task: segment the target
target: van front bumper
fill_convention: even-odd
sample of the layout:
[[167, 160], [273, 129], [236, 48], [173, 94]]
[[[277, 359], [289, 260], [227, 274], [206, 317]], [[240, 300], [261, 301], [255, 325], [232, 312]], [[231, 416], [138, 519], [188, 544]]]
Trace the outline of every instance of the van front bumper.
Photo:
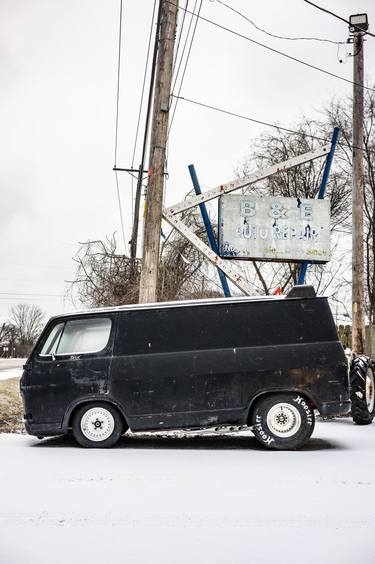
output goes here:
[[350, 400], [339, 402], [325, 402], [319, 405], [319, 411], [321, 415], [326, 417], [331, 416], [344, 416], [349, 414], [351, 409], [351, 404]]

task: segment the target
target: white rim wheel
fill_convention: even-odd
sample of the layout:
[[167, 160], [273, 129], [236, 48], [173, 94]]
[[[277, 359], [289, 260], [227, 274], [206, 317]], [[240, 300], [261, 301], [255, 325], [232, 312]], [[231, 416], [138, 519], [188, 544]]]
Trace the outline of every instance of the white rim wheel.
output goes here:
[[366, 400], [367, 406], [369, 413], [372, 413], [374, 409], [374, 403], [375, 399], [374, 394], [374, 376], [373, 372], [371, 368], [369, 368], [366, 375], [366, 384], [365, 382], [366, 390]]
[[108, 410], [102, 407], [94, 407], [85, 412], [81, 420], [81, 430], [84, 436], [91, 441], [97, 442], [104, 441], [110, 437], [114, 431], [115, 423], [113, 416]]
[[267, 415], [267, 424], [270, 431], [275, 435], [279, 437], [286, 438], [293, 436], [297, 433], [301, 426], [301, 416], [297, 408], [288, 403], [276, 403], [269, 411]]

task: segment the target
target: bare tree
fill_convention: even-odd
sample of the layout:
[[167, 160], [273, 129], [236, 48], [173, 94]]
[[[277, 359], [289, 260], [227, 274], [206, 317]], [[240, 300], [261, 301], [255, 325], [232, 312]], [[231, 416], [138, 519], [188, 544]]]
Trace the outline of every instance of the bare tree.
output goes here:
[[33, 345], [39, 336], [43, 327], [44, 314], [38, 306], [22, 303], [21, 303], [11, 308], [10, 313], [10, 319], [16, 330], [17, 340], [20, 345]]
[[[88, 307], [114, 306], [122, 304], [137, 303], [139, 294], [140, 260], [133, 261], [128, 257], [117, 252], [117, 243], [115, 235], [102, 241], [90, 241], [80, 244], [79, 251], [73, 260], [78, 264], [75, 279], [69, 282], [69, 288], [73, 301], [77, 301], [82, 305]], [[184, 299], [191, 297], [205, 297], [218, 295], [218, 287], [215, 281], [215, 273], [206, 263], [202, 255], [184, 238], [176, 230], [171, 230], [167, 236], [163, 236], [157, 289], [159, 301], [166, 301]], [[190, 210], [183, 215], [183, 219], [200, 238], [205, 238], [205, 230], [197, 210]]]
[[104, 241], [99, 240], [80, 243], [79, 250], [73, 259], [77, 265], [75, 280], [68, 282], [73, 302], [78, 301], [82, 306], [91, 307], [115, 306], [125, 303], [137, 303], [140, 268], [139, 261], [133, 261], [128, 257], [117, 252], [117, 242], [114, 234], [111, 238], [107, 237]]
[[[364, 90], [364, 97], [364, 223], [365, 275], [366, 285], [365, 306], [366, 314], [371, 325], [375, 325], [375, 129], [375, 93], [371, 90]], [[346, 177], [349, 188], [351, 184], [352, 158], [352, 101], [349, 97], [345, 99], [336, 99], [331, 102], [326, 111], [330, 123], [339, 126], [342, 133], [338, 162], [342, 176]]]
[[[253, 143], [252, 154], [236, 171], [237, 176], [248, 176], [254, 169], [267, 167], [286, 160], [306, 152], [314, 150], [323, 143], [328, 141], [332, 134], [332, 124], [304, 119], [298, 125], [293, 127], [295, 134], [278, 129], [263, 134]], [[317, 159], [284, 171], [283, 170], [246, 189], [244, 193], [255, 193], [259, 195], [275, 195], [306, 198], [314, 198], [319, 190], [324, 164], [324, 159]], [[331, 226], [333, 235], [343, 229], [347, 231], [350, 214], [350, 185], [347, 172], [342, 170], [342, 166], [334, 163], [327, 188], [327, 195], [330, 199], [331, 209]], [[299, 268], [299, 264], [259, 262], [251, 261], [255, 274], [254, 285], [256, 290], [261, 293], [270, 294], [278, 285], [284, 291], [297, 282]], [[335, 293], [343, 283], [343, 277], [339, 276], [339, 284], [335, 278], [339, 274], [334, 263], [330, 267], [318, 265], [311, 266], [309, 270], [309, 278], [319, 290], [330, 288]], [[339, 271], [345, 267], [341, 262], [341, 267]]]

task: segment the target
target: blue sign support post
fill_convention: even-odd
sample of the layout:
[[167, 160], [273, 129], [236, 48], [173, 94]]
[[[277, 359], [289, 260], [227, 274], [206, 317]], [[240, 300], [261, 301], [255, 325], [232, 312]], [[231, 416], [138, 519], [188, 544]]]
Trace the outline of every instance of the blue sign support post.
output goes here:
[[[330, 151], [327, 157], [322, 178], [321, 184], [317, 195], [317, 199], [324, 199], [327, 184], [334, 156], [335, 151], [337, 144], [340, 132], [339, 128], [335, 127], [333, 132]], [[297, 282], [298, 285], [302, 285], [305, 284], [305, 280], [307, 269], [309, 262], [304, 260], [301, 265]]]
[[[210, 246], [214, 253], [218, 254], [218, 245], [216, 239], [209, 216], [207, 210], [205, 203], [200, 203], [199, 205], [201, 213], [206, 230], [209, 241]], [[200, 195], [202, 193], [195, 169], [194, 165], [192, 164], [188, 166], [188, 167], [191, 178], [196, 195]], [[227, 297], [231, 297], [231, 294], [226, 276], [223, 271], [219, 268], [217, 268], [223, 290], [224, 296]]]

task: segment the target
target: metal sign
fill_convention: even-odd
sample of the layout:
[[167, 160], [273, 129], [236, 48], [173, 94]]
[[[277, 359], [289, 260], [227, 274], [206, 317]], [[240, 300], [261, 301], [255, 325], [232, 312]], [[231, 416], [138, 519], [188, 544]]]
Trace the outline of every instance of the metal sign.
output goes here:
[[[226, 261], [221, 259], [216, 250], [212, 250], [209, 246], [196, 236], [192, 229], [185, 225], [177, 216], [184, 211], [199, 205], [204, 206], [204, 202], [209, 201], [215, 198], [250, 185], [270, 176], [292, 168], [302, 164], [324, 156], [328, 157], [326, 161], [321, 188], [326, 184], [339, 130], [336, 127], [331, 145], [322, 146], [317, 149], [287, 160], [256, 171], [249, 176], [229, 183], [220, 185], [204, 193], [198, 193], [194, 196], [188, 198], [168, 208], [163, 208], [163, 218], [184, 237], [210, 261], [213, 265], [217, 267], [246, 295], [250, 295], [254, 292], [251, 286], [240, 272]], [[234, 258], [232, 254], [226, 253], [222, 255], [225, 258]], [[330, 259], [326, 258], [322, 262]]]
[[317, 263], [324, 263], [329, 261], [331, 257], [330, 244], [330, 200], [308, 199], [280, 197], [265, 197], [245, 195], [224, 195], [219, 198], [219, 255], [224, 258], [253, 259], [265, 261], [275, 261], [292, 262], [307, 261]]

